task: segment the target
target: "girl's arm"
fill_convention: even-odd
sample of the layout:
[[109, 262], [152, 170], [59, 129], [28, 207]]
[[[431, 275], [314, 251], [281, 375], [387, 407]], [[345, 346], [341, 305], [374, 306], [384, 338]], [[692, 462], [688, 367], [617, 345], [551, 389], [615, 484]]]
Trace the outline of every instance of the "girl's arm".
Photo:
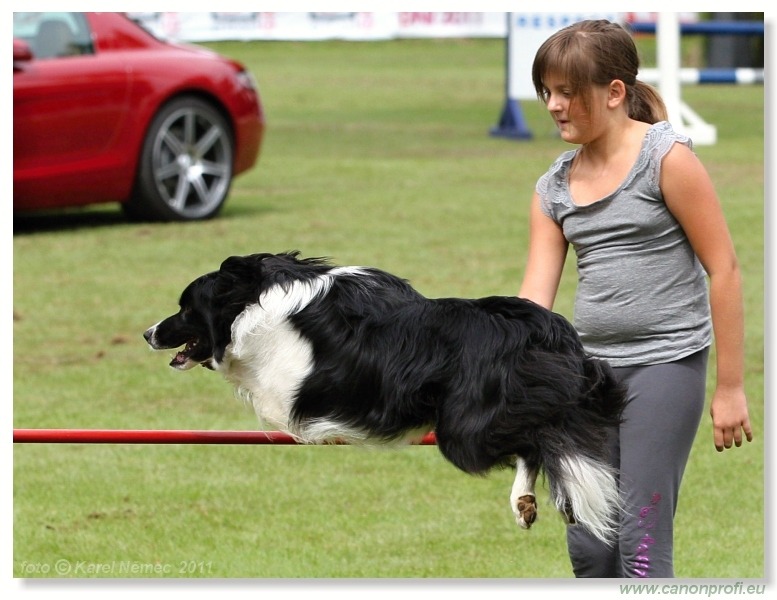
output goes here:
[[753, 440], [744, 387], [744, 324], [741, 277], [738, 262], [723, 212], [709, 175], [695, 154], [686, 146], [676, 143], [663, 160], [660, 185], [667, 206], [683, 228], [695, 252], [710, 278], [710, 302], [717, 357], [717, 386], [711, 402], [714, 443], [718, 451], [741, 445], [744, 435], [748, 441]]
[[531, 300], [548, 309], [552, 309], [558, 288], [568, 248], [568, 244], [559, 225], [541, 211], [539, 195], [535, 192], [532, 201], [530, 215], [530, 233], [528, 257], [521, 287], [518, 296]]

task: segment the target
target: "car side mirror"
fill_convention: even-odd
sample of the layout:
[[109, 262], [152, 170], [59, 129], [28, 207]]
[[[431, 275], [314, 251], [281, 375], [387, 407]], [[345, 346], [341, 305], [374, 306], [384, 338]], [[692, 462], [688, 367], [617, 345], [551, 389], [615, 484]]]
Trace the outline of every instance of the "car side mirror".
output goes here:
[[20, 62], [31, 61], [33, 58], [33, 53], [28, 43], [23, 40], [14, 38], [13, 43], [13, 63]]

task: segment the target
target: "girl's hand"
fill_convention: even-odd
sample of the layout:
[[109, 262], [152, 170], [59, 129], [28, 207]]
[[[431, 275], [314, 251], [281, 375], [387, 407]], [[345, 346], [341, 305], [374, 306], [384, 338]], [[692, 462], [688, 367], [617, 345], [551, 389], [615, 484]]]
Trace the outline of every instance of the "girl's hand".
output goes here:
[[713, 423], [713, 429], [714, 443], [717, 451], [721, 452], [725, 449], [729, 449], [734, 445], [739, 448], [743, 442], [743, 431], [748, 443], [752, 441], [753, 437], [744, 390], [740, 388], [724, 389], [718, 388], [712, 399], [710, 411]]

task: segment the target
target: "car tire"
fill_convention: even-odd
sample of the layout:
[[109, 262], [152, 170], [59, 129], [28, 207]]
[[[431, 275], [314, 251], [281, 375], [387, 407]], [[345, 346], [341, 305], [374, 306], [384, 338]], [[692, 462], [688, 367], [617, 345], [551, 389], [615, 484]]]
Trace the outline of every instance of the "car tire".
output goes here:
[[135, 184], [131, 198], [121, 206], [129, 217], [138, 220], [187, 221], [212, 218], [220, 211], [228, 195], [233, 177], [234, 137], [229, 122], [212, 104], [192, 96], [176, 98], [162, 107], [151, 122], [143, 143]]

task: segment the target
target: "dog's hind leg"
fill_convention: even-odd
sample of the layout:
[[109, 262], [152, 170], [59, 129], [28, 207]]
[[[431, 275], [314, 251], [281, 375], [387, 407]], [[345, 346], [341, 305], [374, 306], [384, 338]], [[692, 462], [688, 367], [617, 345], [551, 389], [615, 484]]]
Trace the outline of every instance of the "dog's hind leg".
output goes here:
[[537, 512], [536, 497], [534, 489], [537, 476], [537, 470], [530, 467], [528, 463], [522, 458], [518, 457], [516, 461], [516, 477], [512, 488], [510, 499], [511, 508], [515, 516], [517, 523], [523, 528], [528, 530], [537, 518]]

